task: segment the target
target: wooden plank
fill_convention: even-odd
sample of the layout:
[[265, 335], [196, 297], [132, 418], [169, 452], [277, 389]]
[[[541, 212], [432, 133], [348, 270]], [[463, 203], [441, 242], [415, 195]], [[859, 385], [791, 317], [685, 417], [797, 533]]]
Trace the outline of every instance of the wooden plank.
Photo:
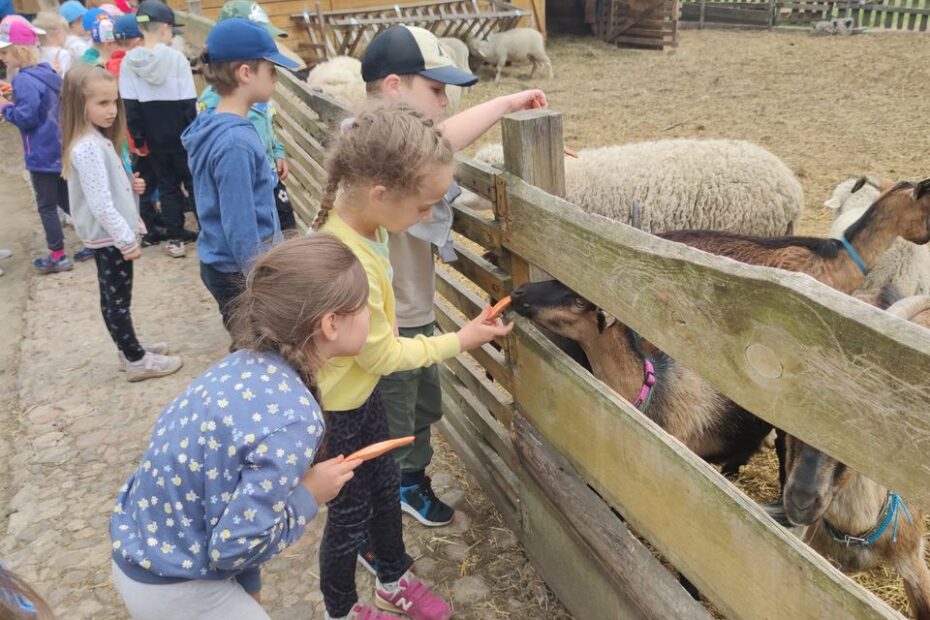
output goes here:
[[896, 612], [870, 593], [861, 588], [784, 529], [776, 525], [763, 511], [718, 473], [587, 372], [582, 371], [525, 319], [519, 319], [515, 337], [515, 400], [521, 412], [555, 448], [567, 456], [588, 483], [619, 510], [633, 529], [642, 535], [675, 565], [725, 616], [737, 618], [765, 618], [769, 620], [899, 618]]
[[489, 381], [483, 371], [476, 370], [473, 366], [462, 359], [456, 358], [445, 362], [446, 366], [489, 411], [497, 422], [506, 428], [510, 427], [513, 415], [513, 405], [512, 398], [499, 387]]
[[467, 159], [461, 154], [456, 154], [456, 172], [455, 177], [460, 185], [489, 200], [493, 203], [496, 199], [495, 186], [495, 179], [499, 176], [500, 170], [481, 162]]
[[[561, 454], [521, 415], [517, 414], [514, 419], [512, 436], [515, 448], [526, 468], [526, 473], [539, 483], [539, 487], [557, 510], [571, 522], [574, 530], [587, 545], [589, 554], [598, 560], [605, 574], [613, 584], [613, 588], [621, 590], [627, 598], [634, 602], [644, 616], [655, 620], [678, 619], [708, 619], [712, 617], [700, 602], [693, 599], [669, 572], [595, 493], [586, 485], [570, 462]], [[579, 583], [576, 578], [570, 583]]]
[[456, 309], [467, 317], [476, 316], [490, 303], [455, 279], [451, 269], [447, 265], [442, 264], [436, 266], [436, 291], [450, 302]]
[[452, 268], [459, 272], [477, 285], [483, 290], [489, 293], [493, 299], [501, 299], [511, 291], [511, 276], [504, 271], [455, 241], [454, 248], [459, 259], [447, 264]]
[[309, 89], [306, 84], [288, 72], [283, 71], [279, 73], [278, 87], [284, 89], [310, 108], [319, 115], [324, 122], [333, 127], [349, 116], [350, 112], [334, 99], [324, 93], [314, 92]]
[[[495, 381], [502, 385], [505, 390], [512, 393], [513, 389], [513, 378], [512, 371], [504, 358], [503, 354], [488, 344], [466, 353], [472, 357], [491, 374]], [[453, 333], [464, 327], [465, 321], [458, 316], [452, 306], [442, 298], [437, 298], [435, 304], [436, 322], [444, 333]]]
[[325, 184], [327, 176], [324, 166], [326, 151], [318, 140], [317, 140], [303, 128], [308, 122], [305, 116], [302, 123], [297, 121], [297, 117], [292, 114], [300, 111], [297, 103], [293, 106], [287, 97], [281, 97], [275, 100], [277, 108], [276, 119], [289, 133], [293, 139], [314, 163], [313, 169], [309, 171], [320, 184]]
[[467, 238], [485, 248], [494, 251], [496, 255], [500, 254], [502, 235], [501, 227], [493, 217], [484, 215], [469, 208], [456, 205], [453, 201], [453, 229]]
[[519, 468], [520, 464], [507, 431], [500, 422], [493, 418], [487, 409], [452, 372], [449, 368], [441, 367], [440, 372], [441, 385], [444, 393], [456, 403], [468, 421], [509, 467], [514, 470]]
[[607, 219], [581, 212], [578, 208], [506, 174], [509, 225], [504, 246], [539, 265], [595, 303], [609, 311], [748, 410], [822, 450], [923, 507], [930, 508], [930, 362], [930, 334], [836, 291], [804, 275], [742, 264], [672, 243]]

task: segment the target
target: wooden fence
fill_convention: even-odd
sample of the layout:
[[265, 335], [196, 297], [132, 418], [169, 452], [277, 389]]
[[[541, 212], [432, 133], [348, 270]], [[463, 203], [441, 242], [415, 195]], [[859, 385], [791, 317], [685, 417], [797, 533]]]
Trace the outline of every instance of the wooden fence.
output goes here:
[[803, 26], [818, 21], [836, 18], [851, 18], [853, 26], [880, 30], [926, 32], [930, 27], [930, 0], [879, 0], [874, 2], [854, 0], [682, 0], [682, 21], [696, 22], [700, 25], [758, 27]]
[[[505, 172], [460, 158], [459, 183], [493, 202], [494, 214], [455, 208], [459, 261], [437, 268], [437, 321], [444, 332], [458, 329], [488, 302], [527, 280], [531, 265], [541, 268], [612, 313], [746, 408], [904, 495], [915, 506], [930, 509], [930, 335], [801, 275], [745, 265], [688, 248], [581, 211], [557, 196], [564, 192], [561, 115], [531, 110], [504, 118]], [[726, 617], [751, 619], [900, 618], [896, 611], [846, 577], [771, 520], [727, 480], [571, 360], [528, 322], [517, 318], [517, 328], [500, 349], [490, 345], [442, 365], [444, 433], [523, 544], [534, 565], [570, 611], [578, 618], [711, 618], [706, 608], [692, 599], [640, 539], [645, 539]], [[323, 148], [345, 110], [284, 74], [276, 90], [281, 134], [289, 151], [292, 197], [303, 222], [311, 221], [324, 181]], [[501, 268], [487, 263], [465, 238], [500, 255]], [[189, 32], [203, 31], [210, 23], [188, 16]]]

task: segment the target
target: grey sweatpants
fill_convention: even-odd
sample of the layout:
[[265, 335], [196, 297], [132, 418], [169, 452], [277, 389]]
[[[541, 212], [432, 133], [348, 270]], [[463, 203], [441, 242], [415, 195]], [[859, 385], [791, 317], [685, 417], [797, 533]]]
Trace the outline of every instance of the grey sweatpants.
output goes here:
[[206, 580], [195, 580], [172, 584], [155, 585], [138, 582], [125, 575], [117, 565], [111, 561], [113, 582], [124, 602], [132, 620], [218, 620], [270, 620], [268, 615], [234, 578], [220, 581]]

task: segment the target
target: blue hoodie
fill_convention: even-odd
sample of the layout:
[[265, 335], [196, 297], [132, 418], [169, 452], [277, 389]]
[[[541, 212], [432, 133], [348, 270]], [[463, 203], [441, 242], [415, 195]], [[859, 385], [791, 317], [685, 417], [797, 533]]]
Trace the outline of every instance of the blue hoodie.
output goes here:
[[19, 128], [22, 135], [26, 167], [30, 172], [45, 173], [61, 173], [61, 161], [60, 94], [62, 82], [61, 78], [46, 62], [33, 66], [24, 68], [13, 78], [12, 86], [15, 102], [3, 108], [2, 113], [6, 120]]
[[325, 425], [319, 406], [293, 369], [275, 353], [240, 350], [229, 355], [199, 376], [161, 413], [140, 464], [119, 492], [110, 520], [113, 559], [129, 577], [141, 583], [166, 584], [200, 579], [219, 580], [234, 578], [249, 592], [260, 590], [260, 566], [298, 539], [318, 509], [314, 496], [299, 482], [314, 458]]
[[255, 257], [282, 238], [274, 197], [274, 183], [263, 145], [255, 129], [247, 119], [231, 113], [215, 113], [208, 110], [197, 117], [181, 136], [182, 143], [188, 154], [193, 180], [196, 207], [200, 222], [200, 232], [196, 246], [201, 262], [225, 273], [245, 273]]

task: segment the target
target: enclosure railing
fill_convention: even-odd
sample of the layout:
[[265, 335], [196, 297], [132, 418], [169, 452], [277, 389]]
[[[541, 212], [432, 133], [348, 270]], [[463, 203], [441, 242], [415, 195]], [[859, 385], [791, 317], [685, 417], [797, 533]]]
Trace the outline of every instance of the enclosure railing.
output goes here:
[[[798, 274], [744, 265], [685, 247], [581, 211], [563, 199], [562, 116], [542, 110], [513, 114], [502, 121], [506, 171], [459, 159], [459, 183], [493, 202], [494, 214], [455, 207], [458, 261], [437, 267], [437, 322], [443, 331], [455, 331], [487, 304], [528, 279], [534, 264], [610, 312], [750, 411], [904, 495], [915, 506], [930, 509], [930, 339], [926, 332]], [[712, 468], [566, 356], [528, 321], [516, 318], [517, 328], [500, 349], [490, 345], [441, 366], [444, 414], [441, 430], [522, 542], [532, 562], [565, 605], [577, 618], [711, 618], [710, 612], [686, 593], [668, 566], [678, 569], [725, 617], [750, 619], [899, 618], [896, 611], [849, 579], [774, 522], [759, 507]], [[311, 221], [324, 184], [323, 149], [346, 110], [284, 73], [276, 91], [281, 134], [289, 150], [292, 176], [289, 186], [302, 221]], [[189, 36], [205, 32], [209, 21], [187, 16]], [[482, 259], [482, 248], [498, 254], [500, 267]]]
[[880, 30], [926, 32], [930, 29], [930, 0], [884, 0], [870, 1], [848, 0], [682, 0], [682, 16], [684, 20], [715, 26], [726, 25], [749, 27], [802, 26], [818, 21], [836, 18], [850, 18], [854, 26]]

